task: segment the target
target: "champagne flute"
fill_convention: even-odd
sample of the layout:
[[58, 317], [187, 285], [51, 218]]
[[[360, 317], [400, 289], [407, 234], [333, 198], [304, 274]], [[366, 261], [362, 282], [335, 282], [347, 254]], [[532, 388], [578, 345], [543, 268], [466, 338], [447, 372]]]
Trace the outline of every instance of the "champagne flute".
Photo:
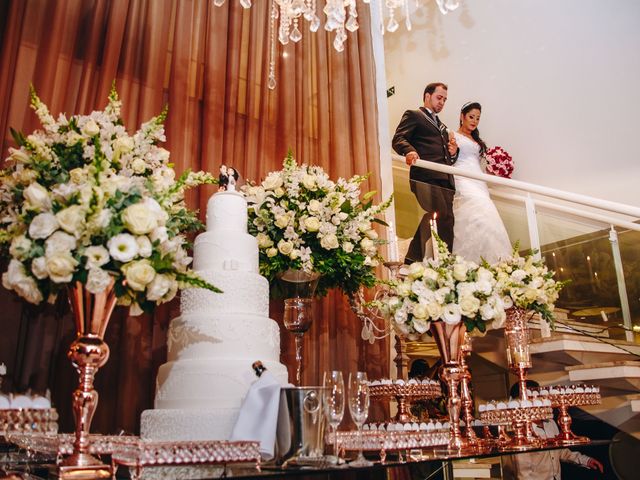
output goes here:
[[365, 372], [357, 372], [355, 374], [350, 372], [349, 381], [348, 401], [350, 414], [352, 419], [356, 425], [358, 430], [358, 436], [359, 450], [357, 458], [348, 464], [353, 467], [362, 467], [371, 466], [373, 463], [366, 459], [363, 454], [363, 448], [362, 427], [368, 417], [368, 413], [370, 400], [368, 380]]
[[342, 420], [344, 415], [345, 399], [345, 389], [342, 371], [328, 371], [324, 373], [323, 387], [325, 387], [323, 391], [324, 397], [323, 402], [325, 414], [332, 431], [335, 458], [328, 458], [332, 463], [339, 464], [340, 460], [337, 437], [337, 429]]

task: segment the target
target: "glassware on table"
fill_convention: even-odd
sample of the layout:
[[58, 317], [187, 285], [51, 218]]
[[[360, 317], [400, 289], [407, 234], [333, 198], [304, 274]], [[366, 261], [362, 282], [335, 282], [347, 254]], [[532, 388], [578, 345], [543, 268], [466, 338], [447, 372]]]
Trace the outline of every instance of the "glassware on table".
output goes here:
[[348, 464], [353, 467], [364, 467], [372, 465], [374, 463], [364, 458], [362, 445], [363, 441], [362, 434], [362, 428], [368, 416], [369, 406], [370, 401], [369, 386], [367, 376], [365, 372], [357, 372], [349, 374], [348, 404], [351, 417], [358, 429], [358, 437], [359, 449], [357, 458]]
[[313, 300], [310, 298], [303, 298], [298, 297], [285, 299], [283, 322], [286, 329], [295, 334], [296, 356], [296, 361], [297, 365], [296, 372], [296, 385], [301, 386], [301, 377], [303, 354], [302, 355], [303, 339], [303, 335], [310, 327], [313, 320]]
[[329, 458], [332, 463], [339, 464], [340, 458], [337, 437], [337, 429], [342, 420], [344, 415], [345, 399], [345, 389], [342, 371], [328, 371], [324, 373], [323, 387], [325, 387], [323, 391], [324, 398], [323, 401], [325, 416], [331, 428], [334, 452], [334, 456]]

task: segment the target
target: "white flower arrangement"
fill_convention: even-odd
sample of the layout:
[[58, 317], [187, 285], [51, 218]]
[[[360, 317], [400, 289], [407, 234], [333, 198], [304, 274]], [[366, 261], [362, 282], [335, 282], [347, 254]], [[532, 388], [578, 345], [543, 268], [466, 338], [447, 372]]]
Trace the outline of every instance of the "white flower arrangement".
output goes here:
[[11, 150], [1, 174], [0, 197], [0, 251], [10, 258], [8, 269], [2, 276], [3, 285], [31, 303], [53, 302], [59, 291], [72, 282], [81, 281], [91, 293], [100, 293], [114, 281], [119, 304], [129, 306], [133, 315], [152, 310], [155, 304], [170, 301], [179, 289], [190, 285], [220, 291], [189, 270], [188, 243], [183, 233], [202, 227], [194, 213], [188, 210], [184, 202], [184, 189], [206, 183], [217, 183], [210, 174], [186, 172], [177, 180], [169, 159], [169, 152], [156, 144], [165, 140], [163, 124], [167, 110], [144, 125], [130, 137], [119, 118], [121, 103], [114, 88], [104, 111], [94, 111], [90, 115], [66, 117], [62, 113], [56, 121], [31, 88], [31, 104], [44, 128], [26, 136], [11, 130], [19, 148]]
[[290, 269], [299, 269], [308, 273], [315, 272], [321, 275], [318, 287], [318, 294], [323, 296], [329, 288], [339, 287], [347, 295], [353, 295], [361, 286], [370, 287], [376, 283], [375, 268], [381, 259], [377, 246], [382, 243], [372, 226], [372, 222], [385, 223], [375, 218], [390, 205], [391, 199], [374, 206], [371, 199], [376, 192], [369, 192], [361, 197], [360, 186], [367, 176], [355, 176], [348, 180], [341, 178], [334, 182], [319, 166], [298, 165], [290, 151], [283, 163], [283, 170], [269, 173], [260, 185], [247, 185], [243, 187], [249, 207], [249, 231], [257, 237], [260, 253], [260, 272], [271, 282], [280, 274]]
[[516, 244], [512, 256], [495, 264], [494, 266], [498, 289], [504, 297], [509, 299], [512, 305], [530, 311], [539, 313], [542, 318], [553, 325], [553, 311], [560, 291], [568, 282], [554, 280], [555, 272], [549, 270], [542, 259], [536, 259], [533, 252], [523, 257], [518, 254], [518, 245]]
[[453, 325], [464, 322], [468, 332], [477, 329], [481, 332], [485, 332], [489, 321], [498, 327], [505, 319], [505, 299], [500, 295], [492, 269], [487, 263], [479, 265], [449, 253], [445, 244], [437, 236], [438, 250], [436, 258], [428, 259], [423, 262], [415, 262], [408, 267], [408, 273], [405, 278], [391, 283], [390, 293], [384, 298], [374, 302], [386, 318], [390, 320], [397, 333], [408, 338], [417, 338], [427, 333], [432, 322], [440, 321]]

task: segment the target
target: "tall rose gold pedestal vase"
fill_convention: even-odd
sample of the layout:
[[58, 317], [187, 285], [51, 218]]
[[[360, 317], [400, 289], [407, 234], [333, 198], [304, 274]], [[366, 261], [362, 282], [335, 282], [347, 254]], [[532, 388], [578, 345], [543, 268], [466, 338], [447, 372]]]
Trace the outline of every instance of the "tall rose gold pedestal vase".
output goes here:
[[431, 323], [430, 329], [442, 359], [443, 365], [440, 378], [447, 384], [447, 406], [449, 414], [450, 432], [450, 438], [448, 448], [451, 453], [462, 453], [469, 449], [468, 441], [462, 436], [460, 428], [461, 399], [458, 391], [463, 372], [459, 359], [466, 329], [463, 321], [453, 326], [440, 321]]
[[69, 296], [76, 323], [77, 337], [71, 345], [67, 355], [79, 374], [79, 383], [72, 395], [73, 411], [76, 426], [73, 454], [63, 460], [53, 473], [59, 478], [81, 480], [111, 478], [111, 468], [90, 454], [89, 434], [91, 422], [98, 403], [98, 394], [93, 385], [95, 373], [105, 364], [109, 356], [109, 349], [103, 338], [111, 315], [116, 303], [113, 281], [104, 291], [98, 294], [89, 293], [81, 282], [77, 282], [68, 288]]

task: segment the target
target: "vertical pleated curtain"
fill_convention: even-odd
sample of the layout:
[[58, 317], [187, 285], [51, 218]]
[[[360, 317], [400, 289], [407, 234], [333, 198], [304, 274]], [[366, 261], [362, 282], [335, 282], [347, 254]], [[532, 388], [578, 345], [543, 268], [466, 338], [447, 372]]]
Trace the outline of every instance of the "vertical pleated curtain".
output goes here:
[[[0, 127], [3, 159], [12, 143], [8, 127], [28, 132], [38, 127], [37, 119], [28, 106], [28, 89], [31, 82], [52, 113], [85, 113], [104, 108], [109, 90], [114, 81], [123, 103], [123, 121], [130, 132], [168, 105], [169, 113], [166, 124], [167, 148], [178, 172], [190, 169], [217, 172], [222, 163], [235, 167], [245, 179], [258, 181], [279, 167], [289, 147], [300, 162], [323, 166], [334, 177], [373, 173], [363, 188], [380, 191], [378, 138], [374, 66], [367, 5], [361, 4], [360, 30], [350, 34], [344, 52], [338, 53], [332, 47], [333, 36], [322, 30], [311, 34], [305, 21], [302, 42], [277, 47], [277, 89], [267, 89], [269, 57], [269, 0], [255, 0], [252, 9], [244, 10], [237, 0], [229, 0], [221, 7], [215, 7], [212, 0], [6, 0], [0, 4]], [[97, 432], [138, 431], [140, 411], [152, 407], [157, 367], [166, 360], [166, 334], [170, 319], [179, 314], [179, 302], [174, 302], [150, 316], [128, 317], [124, 311], [116, 311], [106, 337], [112, 357], [96, 378], [101, 401], [92, 426]], [[69, 431], [73, 423], [68, 399], [77, 379], [65, 355], [74, 331], [66, 303], [36, 308], [25, 305], [5, 290], [0, 291], [0, 305], [5, 313], [0, 318], [0, 361], [10, 366], [9, 385], [14, 389], [41, 392], [49, 388], [60, 412], [62, 428]], [[367, 370], [371, 377], [388, 376], [388, 344], [382, 340], [371, 346], [360, 339], [361, 325], [340, 293], [333, 292], [315, 305], [316, 318], [305, 338], [304, 384], [319, 384], [324, 369]], [[281, 326], [282, 361], [287, 364], [292, 380], [295, 362], [292, 336]], [[203, 214], [212, 186], [189, 193], [188, 203]], [[281, 324], [282, 301], [271, 301], [271, 316]]]

